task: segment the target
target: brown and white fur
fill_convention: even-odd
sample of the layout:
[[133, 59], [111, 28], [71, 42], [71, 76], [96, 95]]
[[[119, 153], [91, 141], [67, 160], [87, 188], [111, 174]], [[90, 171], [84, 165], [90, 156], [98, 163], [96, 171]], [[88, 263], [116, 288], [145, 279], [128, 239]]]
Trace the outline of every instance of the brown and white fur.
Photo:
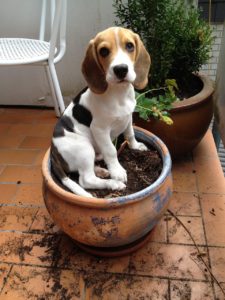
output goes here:
[[[92, 197], [85, 189], [124, 189], [127, 181], [127, 175], [126, 171], [119, 162], [117, 156], [117, 152], [112, 142], [116, 138], [123, 133], [128, 142], [130, 148], [134, 149], [145, 150], [146, 146], [142, 143], [136, 141], [132, 125], [132, 114], [136, 104], [134, 88], [143, 89], [146, 85], [148, 81], [148, 74], [150, 66], [150, 57], [138, 35], [127, 29], [116, 27], [111, 27], [97, 34], [95, 38], [90, 41], [86, 53], [82, 66], [82, 72], [88, 84], [88, 89], [80, 94], [66, 109], [63, 115], [59, 120], [54, 130], [51, 149], [51, 163], [53, 171], [63, 184], [72, 192], [82, 196]], [[95, 166], [95, 160], [101, 156], [107, 165], [107, 169], [100, 168]], [[68, 177], [68, 173], [76, 171], [79, 173], [79, 185]], [[105, 179], [99, 177], [106, 177], [110, 175], [111, 179]]]

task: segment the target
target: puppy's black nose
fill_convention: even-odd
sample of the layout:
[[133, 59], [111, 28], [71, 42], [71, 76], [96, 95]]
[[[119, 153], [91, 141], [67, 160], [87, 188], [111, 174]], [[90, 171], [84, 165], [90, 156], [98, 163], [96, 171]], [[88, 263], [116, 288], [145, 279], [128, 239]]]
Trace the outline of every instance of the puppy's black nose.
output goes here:
[[128, 72], [128, 66], [125, 64], [119, 64], [121, 65], [116, 65], [113, 69], [114, 72], [118, 79], [122, 79], [120, 80], [124, 79]]

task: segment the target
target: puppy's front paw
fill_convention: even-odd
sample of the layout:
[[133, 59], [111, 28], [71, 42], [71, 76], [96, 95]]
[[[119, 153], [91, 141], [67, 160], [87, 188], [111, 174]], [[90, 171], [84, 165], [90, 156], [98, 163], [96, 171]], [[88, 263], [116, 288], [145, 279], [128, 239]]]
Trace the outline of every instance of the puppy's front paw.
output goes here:
[[138, 150], [143, 151], [144, 151], [148, 150], [147, 146], [143, 143], [139, 142], [138, 143]]
[[127, 173], [125, 169], [120, 165], [119, 165], [114, 168], [109, 170], [110, 174], [110, 176], [113, 180], [114, 179], [118, 181], [121, 181], [125, 183], [127, 182]]
[[126, 186], [123, 182], [112, 179], [111, 179], [109, 180], [108, 181], [108, 189], [117, 190], [122, 190], [126, 188]]
[[133, 146], [129, 148], [136, 150], [144, 151], [148, 150], [148, 149], [145, 144], [140, 142], [136, 142], [134, 145], [131, 145]]

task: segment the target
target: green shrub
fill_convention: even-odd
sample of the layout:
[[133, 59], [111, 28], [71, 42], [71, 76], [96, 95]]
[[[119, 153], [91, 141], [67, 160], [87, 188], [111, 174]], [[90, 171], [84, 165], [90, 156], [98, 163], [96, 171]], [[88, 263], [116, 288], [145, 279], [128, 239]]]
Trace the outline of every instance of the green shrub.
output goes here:
[[183, 0], [114, 0], [115, 13], [118, 19], [117, 25], [129, 28], [140, 35], [152, 59], [149, 84], [152, 87], [159, 87], [164, 85], [166, 79], [171, 78], [179, 79], [182, 78], [187, 81], [191, 73], [199, 71], [202, 65], [208, 61], [212, 42], [211, 30], [208, 24], [200, 19], [198, 10], [192, 6], [185, 5]]

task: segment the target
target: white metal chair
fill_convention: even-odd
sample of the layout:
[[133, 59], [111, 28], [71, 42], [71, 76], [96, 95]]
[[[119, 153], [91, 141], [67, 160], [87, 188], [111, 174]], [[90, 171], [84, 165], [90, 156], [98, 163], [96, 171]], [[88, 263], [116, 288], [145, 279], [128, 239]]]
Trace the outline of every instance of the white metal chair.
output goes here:
[[[55, 67], [55, 63], [59, 62], [64, 55], [66, 48], [66, 42], [65, 38], [66, 34], [66, 24], [67, 0], [42, 0], [42, 6], [40, 26], [39, 39], [17, 38], [0, 38], [0, 66], [25, 65], [43, 65], [46, 71], [54, 104], [56, 115], [59, 116], [63, 113], [65, 107], [59, 83]], [[48, 13], [48, 5], [50, 5], [50, 10], [51, 14], [50, 18], [51, 22], [50, 35], [50, 41], [45, 40], [47, 25]]]

